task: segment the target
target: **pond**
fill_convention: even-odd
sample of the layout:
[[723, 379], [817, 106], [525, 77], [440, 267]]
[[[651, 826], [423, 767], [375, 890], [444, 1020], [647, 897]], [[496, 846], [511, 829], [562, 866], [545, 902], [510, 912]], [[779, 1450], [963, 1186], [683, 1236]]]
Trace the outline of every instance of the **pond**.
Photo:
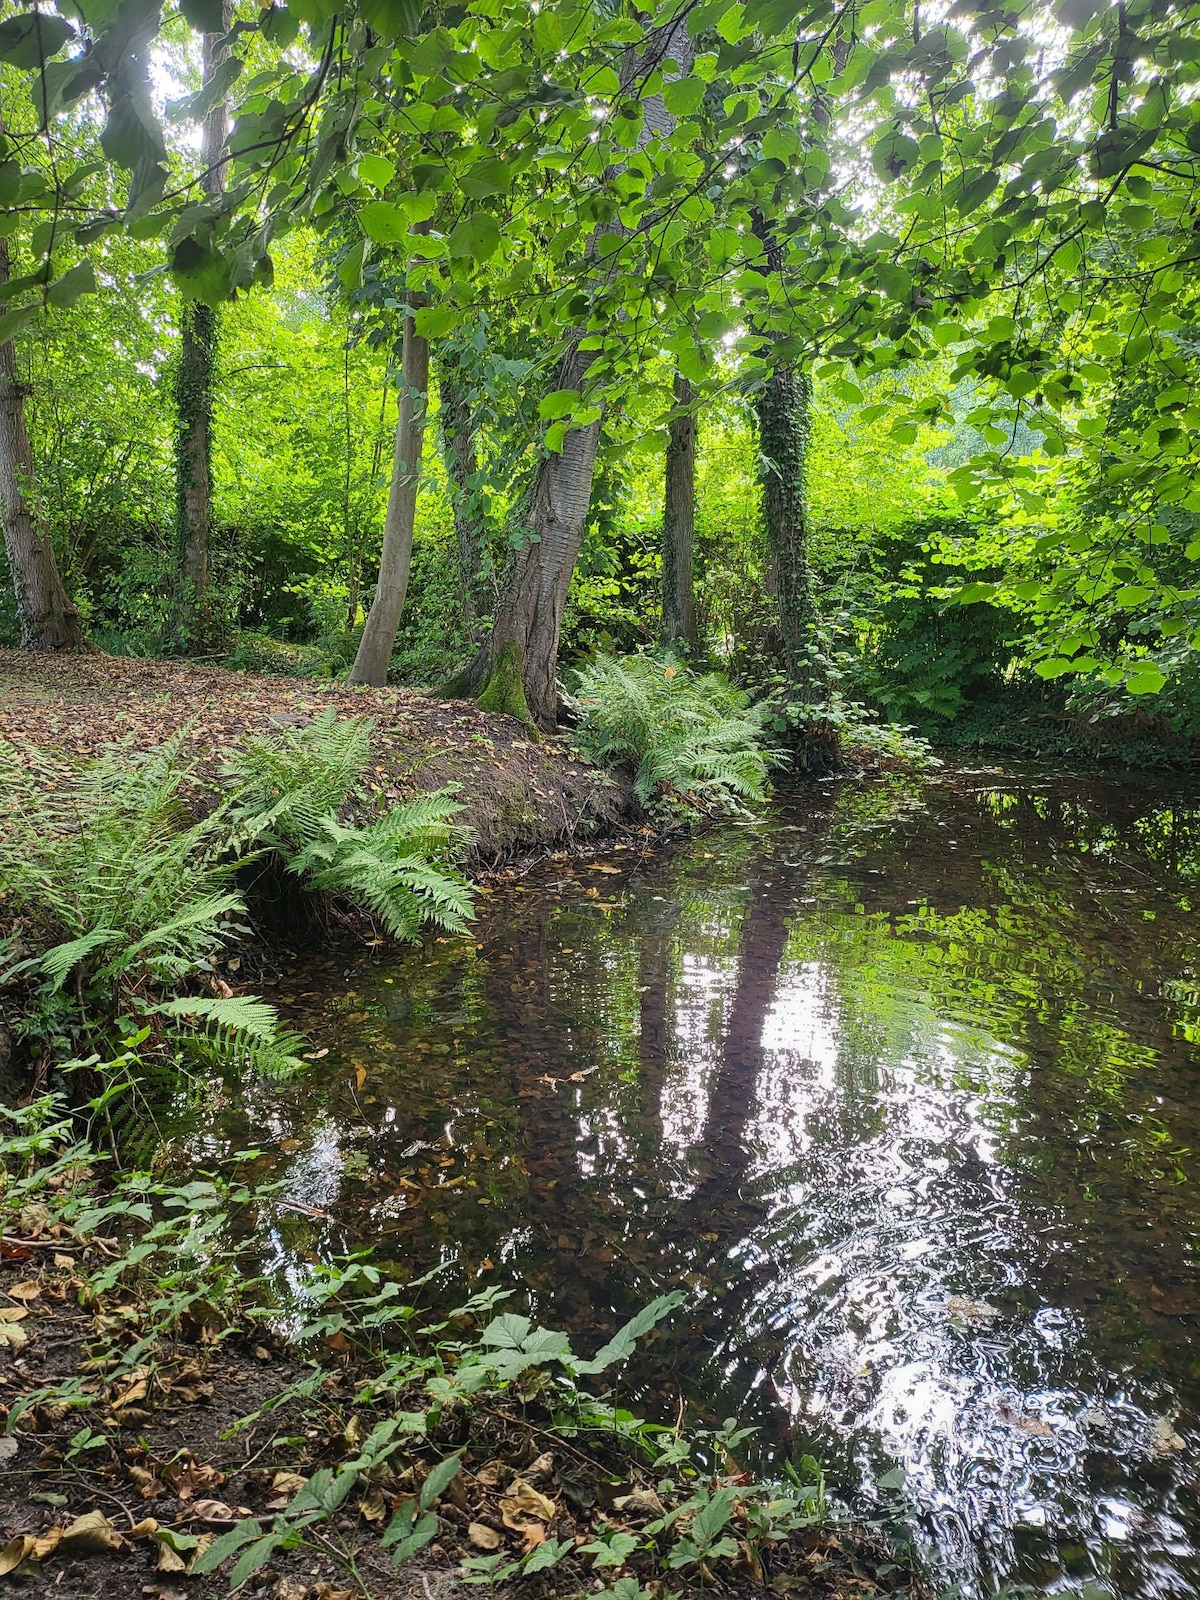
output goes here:
[[585, 1350], [657, 1293], [682, 1287], [689, 1298], [628, 1379], [652, 1410], [680, 1391], [701, 1415], [757, 1423], [756, 1466], [814, 1452], [851, 1504], [871, 1506], [879, 1478], [898, 1468], [940, 1573], [978, 1595], [1008, 1580], [1055, 1587], [1099, 1576], [1121, 1597], [1195, 1596], [1200, 1586], [1200, 1052], [1200, 809], [1184, 795], [1149, 783], [988, 767], [822, 788], [759, 823], [724, 827], [663, 851], [616, 850], [592, 863], [553, 862], [483, 898], [474, 932], [401, 956], [349, 946], [286, 974], [284, 1003], [321, 1053], [302, 1083], [254, 1090], [193, 1143], [203, 1153], [260, 1148], [252, 1173], [286, 1178], [283, 1206], [262, 1244], [269, 1269], [299, 1284], [309, 1257], [366, 1243], [413, 1275], [446, 1267], [424, 1295], [451, 1306], [480, 1284], [501, 1284]]

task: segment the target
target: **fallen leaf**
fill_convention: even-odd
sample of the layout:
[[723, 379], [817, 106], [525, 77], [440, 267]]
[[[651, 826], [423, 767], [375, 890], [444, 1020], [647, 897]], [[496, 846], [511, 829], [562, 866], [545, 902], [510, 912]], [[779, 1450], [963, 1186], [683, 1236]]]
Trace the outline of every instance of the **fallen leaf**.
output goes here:
[[24, 1330], [14, 1323], [0, 1320], [0, 1349], [7, 1348], [11, 1350], [16, 1350], [25, 1346], [28, 1341]]
[[56, 1253], [53, 1257], [53, 1264], [56, 1269], [61, 1271], [74, 1270], [76, 1265], [74, 1258], [68, 1255]]
[[159, 1542], [156, 1563], [156, 1570], [160, 1572], [169, 1572], [178, 1573], [187, 1571], [187, 1563], [184, 1558], [164, 1542]]
[[365, 1085], [368, 1078], [368, 1074], [366, 1068], [361, 1065], [355, 1065], [355, 1073], [356, 1087], [361, 1090]]
[[498, 1487], [505, 1464], [496, 1459], [492, 1459], [482, 1465], [474, 1474], [477, 1483], [484, 1488]]
[[123, 1541], [106, 1516], [98, 1511], [91, 1511], [78, 1517], [62, 1531], [61, 1545], [72, 1554], [99, 1554], [119, 1549]]
[[527, 1480], [532, 1481], [548, 1476], [554, 1471], [554, 1456], [549, 1452], [544, 1452], [535, 1459], [529, 1467], [525, 1469], [523, 1475]]
[[144, 1378], [139, 1378], [128, 1386], [113, 1403], [113, 1409], [117, 1410], [136, 1401], [146, 1397], [148, 1390], [148, 1381]]
[[225, 1475], [213, 1466], [189, 1461], [168, 1470], [166, 1476], [181, 1501], [186, 1502], [201, 1494], [208, 1493], [226, 1483]]
[[545, 1526], [539, 1522], [532, 1522], [524, 1530], [522, 1538], [521, 1554], [528, 1554], [535, 1548], [546, 1541], [547, 1534]]
[[6, 1575], [14, 1571], [25, 1558], [27, 1549], [32, 1547], [33, 1539], [27, 1536], [19, 1535], [10, 1540], [0, 1553], [0, 1576]]
[[307, 1477], [291, 1471], [279, 1471], [273, 1476], [270, 1487], [270, 1491], [273, 1496], [292, 1496], [307, 1486], [308, 1481]]
[[137, 1540], [153, 1537], [158, 1532], [159, 1524], [155, 1518], [145, 1518], [134, 1525], [130, 1530], [130, 1537]]
[[471, 1522], [467, 1531], [469, 1540], [476, 1548], [486, 1551], [494, 1551], [500, 1548], [503, 1542], [502, 1535], [496, 1530], [481, 1522]]
[[18, 1454], [20, 1446], [19, 1440], [11, 1436], [2, 1436], [0, 1440], [0, 1465], [10, 1461]]
[[33, 1301], [40, 1297], [41, 1293], [40, 1284], [33, 1280], [26, 1280], [10, 1286], [5, 1292], [12, 1298], [23, 1301]]
[[545, 1523], [551, 1522], [557, 1513], [554, 1502], [534, 1488], [526, 1480], [518, 1478], [510, 1487], [508, 1494], [500, 1500], [500, 1513], [505, 1526], [515, 1531], [524, 1532], [533, 1520]]
[[239, 1513], [226, 1503], [213, 1499], [199, 1499], [193, 1504], [190, 1515], [193, 1519], [213, 1524], [233, 1523], [238, 1520]]
[[62, 1541], [64, 1530], [58, 1527], [53, 1527], [34, 1539], [31, 1548], [28, 1553], [33, 1559], [39, 1562], [54, 1552]]
[[382, 1492], [374, 1488], [359, 1504], [359, 1511], [364, 1520], [373, 1523], [382, 1522], [387, 1514], [387, 1506]]
[[665, 1515], [665, 1509], [657, 1494], [652, 1489], [637, 1489], [628, 1495], [614, 1499], [613, 1508], [628, 1515], [659, 1517]]
[[127, 1468], [128, 1475], [138, 1491], [140, 1498], [147, 1500], [155, 1497], [163, 1492], [163, 1487], [152, 1472], [143, 1467], [134, 1465]]
[[0, 1322], [10, 1324], [18, 1322], [26, 1318], [29, 1314], [27, 1306], [16, 1306], [12, 1307], [0, 1307]]

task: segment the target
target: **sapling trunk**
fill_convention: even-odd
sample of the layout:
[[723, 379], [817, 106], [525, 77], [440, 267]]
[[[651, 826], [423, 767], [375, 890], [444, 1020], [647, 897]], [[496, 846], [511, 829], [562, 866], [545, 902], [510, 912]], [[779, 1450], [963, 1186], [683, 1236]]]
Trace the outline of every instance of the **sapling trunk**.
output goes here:
[[410, 299], [404, 324], [402, 355], [402, 377], [392, 474], [385, 520], [378, 585], [348, 681], [377, 687], [385, 685], [404, 605], [410, 570], [425, 424], [429, 375], [429, 342], [415, 330], [415, 308]]

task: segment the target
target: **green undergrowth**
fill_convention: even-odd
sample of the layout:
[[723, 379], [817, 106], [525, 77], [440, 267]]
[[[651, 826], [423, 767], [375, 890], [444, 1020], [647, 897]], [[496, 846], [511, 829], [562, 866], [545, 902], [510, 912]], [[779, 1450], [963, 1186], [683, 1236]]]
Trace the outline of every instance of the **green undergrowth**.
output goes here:
[[250, 740], [229, 753], [219, 777], [217, 804], [198, 804], [197, 771], [181, 757], [186, 731], [149, 750], [118, 748], [91, 762], [76, 765], [29, 746], [0, 743], [0, 1020], [36, 1077], [71, 1063], [78, 1071], [115, 1059], [133, 1038], [143, 1076], [119, 1080], [149, 1102], [154, 1075], [171, 1082], [190, 1067], [228, 1066], [277, 1076], [297, 1068], [302, 1040], [281, 1027], [273, 1008], [259, 997], [233, 993], [215, 971], [219, 956], [251, 932], [245, 868], [268, 857], [305, 892], [354, 905], [398, 940], [415, 939], [425, 924], [461, 931], [473, 913], [470, 886], [455, 866], [469, 835], [453, 820], [459, 808], [448, 790], [372, 813], [361, 787], [371, 759], [372, 726], [327, 712], [309, 725]]
[[602, 767], [625, 766], [632, 770], [636, 795], [646, 809], [679, 821], [693, 821], [704, 815], [743, 814], [748, 803], [764, 799], [770, 763], [776, 755], [767, 734], [769, 710], [766, 704], [752, 705], [749, 696], [718, 673], [699, 674], [678, 659], [647, 654], [621, 658], [601, 653], [577, 672], [572, 705], [578, 719], [574, 746], [588, 760]]
[[[114, 1560], [205, 1577], [204, 1599], [234, 1592], [260, 1572], [283, 1580], [315, 1558], [341, 1573], [348, 1594], [391, 1593], [385, 1574], [408, 1564], [453, 1567], [460, 1583], [530, 1595], [602, 1593], [624, 1600], [663, 1600], [694, 1593], [841, 1595], [852, 1576], [876, 1596], [925, 1594], [885, 1524], [851, 1525], [834, 1514], [818, 1464], [807, 1458], [780, 1483], [752, 1477], [737, 1460], [749, 1430], [654, 1424], [628, 1410], [614, 1388], [623, 1362], [684, 1299], [676, 1293], [658, 1298], [586, 1358], [563, 1335], [501, 1305], [505, 1295], [488, 1289], [439, 1320], [417, 1311], [421, 1285], [404, 1284], [362, 1257], [302, 1265], [282, 1303], [254, 1267], [256, 1238], [274, 1217], [279, 1193], [203, 1174], [180, 1186], [145, 1173], [114, 1174], [59, 1101], [47, 1096], [24, 1110], [0, 1109], [0, 1219], [11, 1250], [47, 1248], [38, 1277], [8, 1287], [19, 1314], [1, 1325], [10, 1344], [32, 1358], [41, 1340], [74, 1356], [45, 1382], [5, 1390], [4, 1431], [22, 1461], [39, 1452], [26, 1484], [44, 1513], [28, 1498], [2, 1558], [27, 1575], [51, 1571], [60, 1549], [74, 1549], [82, 1529]], [[242, 1348], [266, 1357], [274, 1340], [270, 1382], [245, 1414], [233, 1403], [205, 1454], [188, 1448], [206, 1375]], [[196, 1499], [157, 1516], [155, 1504], [184, 1474]], [[176, 1407], [165, 1437], [155, 1431], [158, 1402]]]

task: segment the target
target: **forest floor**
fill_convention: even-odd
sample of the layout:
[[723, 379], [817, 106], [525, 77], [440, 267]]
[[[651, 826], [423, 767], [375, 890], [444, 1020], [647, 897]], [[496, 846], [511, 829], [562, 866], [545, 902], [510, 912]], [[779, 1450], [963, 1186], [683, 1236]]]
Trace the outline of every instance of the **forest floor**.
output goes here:
[[[457, 1385], [458, 1398], [434, 1397], [477, 1351], [504, 1344], [466, 1316], [421, 1335], [420, 1320], [368, 1280], [366, 1297], [325, 1299], [305, 1345], [288, 1344], [279, 1310], [253, 1295], [253, 1242], [223, 1253], [188, 1245], [201, 1205], [220, 1202], [221, 1190], [193, 1183], [178, 1189], [106, 1186], [68, 1133], [39, 1172], [0, 1143], [0, 1300], [0, 1591], [70, 1600], [215, 1600], [235, 1590], [247, 1600], [464, 1600], [463, 1561], [499, 1562], [518, 1600], [606, 1593], [618, 1600], [794, 1596], [799, 1600], [915, 1599], [925, 1592], [880, 1535], [834, 1522], [825, 1510], [791, 1520], [778, 1490], [757, 1484], [731, 1461], [688, 1469], [683, 1430], [665, 1430], [674, 1465], [654, 1467], [663, 1429], [639, 1445], [603, 1422], [562, 1423], [565, 1392], [539, 1362], [514, 1381]], [[431, 1518], [424, 1546], [395, 1567], [393, 1518]], [[670, 1558], [702, 1538], [696, 1492], [714, 1527], [707, 1561]], [[211, 1575], [190, 1571], [214, 1540], [243, 1542]], [[765, 1542], [755, 1519], [783, 1518]], [[324, 1509], [303, 1524], [303, 1498]]]
[[258, 676], [205, 665], [91, 654], [74, 656], [0, 649], [0, 738], [31, 743], [71, 758], [91, 758], [113, 744], [147, 748], [183, 731], [183, 760], [194, 764], [199, 785], [215, 788], [223, 759], [244, 738], [307, 724], [331, 706], [342, 717], [368, 717], [375, 725], [372, 768], [366, 785], [381, 806], [455, 784], [463, 810], [459, 819], [474, 831], [465, 863], [481, 870], [577, 847], [635, 821], [636, 809], [629, 785], [579, 761], [564, 734], [536, 739], [514, 718], [407, 688], [353, 688], [328, 681]]

